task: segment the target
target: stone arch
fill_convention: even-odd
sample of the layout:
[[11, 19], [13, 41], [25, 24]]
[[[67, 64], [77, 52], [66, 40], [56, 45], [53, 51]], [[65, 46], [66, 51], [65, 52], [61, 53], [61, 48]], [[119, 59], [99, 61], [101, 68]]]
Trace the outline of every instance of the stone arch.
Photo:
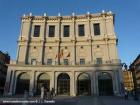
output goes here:
[[77, 94], [80, 95], [90, 95], [91, 93], [91, 79], [89, 74], [84, 72], [85, 73], [80, 73], [77, 78]]
[[106, 72], [102, 72], [98, 74], [98, 85], [99, 95], [113, 95], [113, 88], [112, 77], [110, 73]]
[[57, 94], [66, 95], [70, 95], [70, 77], [68, 73], [60, 73], [57, 78]]
[[17, 76], [16, 89], [16, 94], [24, 94], [25, 91], [29, 91], [30, 81], [30, 76], [27, 72], [23, 72], [21, 73]]
[[37, 78], [37, 87], [36, 94], [39, 95], [41, 94], [41, 87], [43, 86], [46, 90], [50, 90], [50, 76], [46, 73], [40, 73]]

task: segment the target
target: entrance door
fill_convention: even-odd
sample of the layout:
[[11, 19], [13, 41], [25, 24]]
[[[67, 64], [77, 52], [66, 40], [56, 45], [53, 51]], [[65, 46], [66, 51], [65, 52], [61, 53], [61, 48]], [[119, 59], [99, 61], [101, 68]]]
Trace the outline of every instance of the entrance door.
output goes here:
[[28, 77], [30, 77], [27, 73], [23, 73], [19, 75], [17, 79], [16, 90], [16, 94], [24, 94], [25, 90], [29, 92], [30, 78]]
[[88, 74], [84, 73], [82, 75], [81, 73], [78, 77], [77, 84], [77, 89], [78, 95], [90, 95], [91, 93], [91, 82]]
[[37, 89], [36, 94], [39, 95], [41, 94], [41, 88], [43, 85], [45, 89], [50, 90], [50, 79], [49, 75], [45, 74], [47, 73], [42, 73], [44, 74], [39, 75], [37, 81]]
[[98, 83], [99, 91], [99, 95], [113, 95], [113, 91], [112, 78], [109, 73], [104, 73], [106, 72], [102, 73], [98, 76]]
[[70, 93], [70, 79], [69, 75], [65, 73], [61, 73], [58, 77], [57, 82], [57, 94], [64, 95], [69, 95]]

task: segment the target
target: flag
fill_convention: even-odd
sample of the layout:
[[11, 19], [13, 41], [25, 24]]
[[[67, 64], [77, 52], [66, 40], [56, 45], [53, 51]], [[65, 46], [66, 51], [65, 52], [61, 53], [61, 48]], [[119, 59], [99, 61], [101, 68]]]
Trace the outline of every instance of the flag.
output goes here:
[[68, 57], [70, 57], [70, 51], [67, 56]]

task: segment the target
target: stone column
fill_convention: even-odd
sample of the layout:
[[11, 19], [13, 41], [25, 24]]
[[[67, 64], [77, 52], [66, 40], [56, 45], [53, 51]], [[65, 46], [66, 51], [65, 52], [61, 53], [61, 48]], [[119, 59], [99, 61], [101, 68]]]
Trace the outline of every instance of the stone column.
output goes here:
[[91, 95], [94, 95], [94, 79], [93, 74], [92, 72], [90, 78], [91, 76]]
[[10, 86], [11, 79], [12, 71], [10, 68], [8, 68], [7, 73], [5, 85], [4, 90], [4, 95], [8, 95], [9, 90]]
[[58, 27], [56, 33], [59, 33], [55, 35], [58, 35], [56, 37], [56, 41], [58, 46], [58, 50], [57, 59], [58, 65], [59, 65], [61, 61], [60, 57], [58, 57], [60, 53], [61, 45], [60, 41], [61, 43], [61, 17], [58, 17], [58, 26], [57, 24]]
[[55, 90], [55, 75], [54, 77], [55, 73], [54, 75], [55, 72], [53, 71], [51, 72], [50, 85], [50, 91], [53, 87]]
[[75, 88], [76, 90], [75, 85], [75, 72], [73, 71], [71, 72], [70, 85], [70, 96], [76, 96], [76, 93]]
[[41, 43], [42, 44], [38, 47], [40, 47], [40, 50], [39, 53], [40, 51], [39, 56], [39, 62], [38, 60], [39, 64], [43, 64], [43, 60], [44, 48], [44, 42], [45, 38], [46, 26], [46, 19], [44, 17], [44, 21], [41, 26], [42, 28], [41, 27], [42, 31], [40, 34], [41, 41], [40, 39]]
[[13, 88], [14, 90], [14, 86], [15, 80], [14, 82], [15, 78], [15, 73], [14, 69], [12, 75], [11, 79], [10, 88], [9, 95], [13, 95], [14, 91]]
[[72, 20], [72, 29], [71, 27], [72, 31], [71, 33], [72, 33], [71, 39], [72, 41], [73, 46], [72, 44], [72, 50], [71, 55], [72, 65], [75, 65], [76, 63], [76, 31], [75, 33], [76, 29], [74, 28], [76, 28], [75, 23], [75, 17], [73, 15]]
[[54, 77], [55, 81], [54, 82], [55, 92], [57, 95], [57, 87], [58, 89], [57, 84], [57, 78], [59, 74], [58, 72], [54, 72]]
[[87, 21], [88, 29], [88, 39], [89, 43], [90, 51], [89, 61], [92, 62], [93, 62], [93, 58], [92, 47], [92, 39], [91, 32], [91, 28], [90, 15], [88, 15], [88, 23]]
[[[26, 63], [24, 64], [28, 63], [28, 56], [27, 58], [28, 54], [28, 51], [29, 47], [28, 47], [30, 36], [31, 38], [32, 21], [32, 17], [30, 17], [29, 20], [27, 20], [24, 22], [21, 23], [25, 25], [23, 25], [24, 28], [22, 30], [22, 37], [25, 33], [25, 41], [23, 46], [22, 44], [22, 49], [21, 48], [21, 46], [19, 43], [19, 51], [20, 49], [22, 50], [20, 51], [19, 52], [18, 54], [20, 54], [17, 56], [21, 58], [17, 61], [22, 62]], [[22, 51], [24, 52], [21, 53], [21, 51]]]
[[30, 81], [29, 94], [31, 96], [35, 95], [34, 94], [33, 91], [34, 93], [34, 87], [35, 77], [35, 73], [36, 72], [32, 71], [30, 73]]
[[76, 45], [75, 47], [75, 41], [73, 41], [73, 44], [71, 54], [71, 61], [72, 65], [75, 65], [76, 63], [76, 47], [75, 49]]
[[99, 95], [98, 82], [98, 72], [95, 72], [94, 80], [95, 84], [94, 82], [94, 89], [95, 87], [94, 91], [95, 95]]
[[97, 89], [96, 83], [97, 79], [96, 78], [96, 72], [94, 72], [93, 75], [93, 94], [96, 95], [98, 93], [96, 92], [97, 90], [96, 87]]

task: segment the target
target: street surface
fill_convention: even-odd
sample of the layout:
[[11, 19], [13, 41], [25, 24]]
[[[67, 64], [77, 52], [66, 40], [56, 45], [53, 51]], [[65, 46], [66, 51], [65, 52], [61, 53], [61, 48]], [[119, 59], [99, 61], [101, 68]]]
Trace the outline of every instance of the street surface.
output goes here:
[[128, 100], [125, 100], [125, 99], [121, 97], [109, 96], [99, 96], [101, 97], [93, 96], [86, 96], [74, 97], [62, 96], [58, 96], [56, 97], [55, 97], [53, 101], [44, 101], [44, 103], [42, 102], [41, 101], [39, 98], [31, 98], [27, 99], [31, 102], [31, 101], [34, 102], [29, 104], [25, 103], [1, 103], [5, 100], [10, 101], [16, 101], [14, 100], [21, 101], [25, 101], [25, 99], [21, 98], [0, 98], [0, 105], [140, 105], [140, 100], [138, 101], [133, 100], [132, 96], [131, 98], [130, 96]]

